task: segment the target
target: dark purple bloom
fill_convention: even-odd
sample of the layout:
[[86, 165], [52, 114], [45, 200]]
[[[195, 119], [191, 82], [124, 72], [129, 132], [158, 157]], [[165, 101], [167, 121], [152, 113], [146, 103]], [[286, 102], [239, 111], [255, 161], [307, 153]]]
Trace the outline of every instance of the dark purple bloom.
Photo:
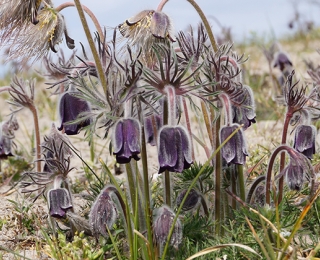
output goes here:
[[242, 89], [242, 93], [233, 98], [233, 106], [232, 104], [233, 112], [233, 121], [234, 123], [243, 124], [243, 130], [246, 130], [252, 123], [256, 123], [256, 120], [255, 105], [253, 93], [250, 87], [245, 85], [244, 85]]
[[306, 171], [303, 166], [292, 159], [290, 159], [290, 162], [283, 171], [283, 172], [286, 177], [288, 187], [292, 190], [300, 191], [305, 180], [304, 178], [305, 172]]
[[112, 198], [113, 188], [112, 186], [108, 186], [103, 189], [96, 199], [94, 203], [91, 208], [89, 216], [89, 222], [90, 226], [93, 236], [97, 238], [101, 235], [105, 237], [109, 237], [108, 232], [106, 228], [107, 226], [110, 230], [118, 217], [116, 206]]
[[48, 195], [49, 206], [49, 210], [50, 216], [58, 218], [65, 218], [67, 210], [73, 207], [72, 205], [70, 196], [68, 190], [64, 188], [56, 188], [58, 189], [53, 189], [49, 190]]
[[[155, 220], [153, 224], [154, 237], [156, 242], [161, 246], [162, 246], [166, 243], [171, 227], [172, 227], [175, 216], [174, 212], [168, 207], [167, 206], [163, 206], [158, 209], [157, 210], [157, 214]], [[174, 228], [170, 241], [170, 245], [177, 249], [180, 244], [182, 241], [182, 226], [178, 218], [177, 220], [174, 227]]]
[[144, 127], [145, 131], [146, 139], [147, 143], [149, 143], [153, 146], [157, 145], [156, 144], [156, 137], [154, 131], [153, 121], [152, 117], [154, 117], [155, 123], [156, 124], [155, 126], [158, 131], [162, 126], [163, 124], [162, 115], [154, 115], [152, 116], [146, 117], [144, 121], [145, 123]]
[[[241, 129], [231, 137], [229, 141], [221, 148], [221, 152], [222, 156], [226, 161], [229, 165], [229, 163], [238, 164], [244, 165], [246, 160], [246, 156], [248, 156], [247, 150], [244, 137], [243, 135], [243, 131]], [[221, 143], [229, 137], [239, 126], [238, 124], [234, 124], [230, 126], [225, 126], [221, 128], [220, 133], [220, 143]]]
[[315, 154], [315, 144], [316, 130], [315, 126], [311, 125], [300, 125], [296, 128], [295, 132], [295, 136], [294, 143], [293, 147], [298, 151], [306, 156], [307, 158], [312, 159], [313, 154]]
[[121, 164], [128, 163], [130, 162], [131, 158], [136, 159], [134, 160], [139, 160], [138, 154], [140, 153], [140, 137], [141, 133], [139, 121], [133, 118], [124, 118], [126, 119], [121, 119], [116, 122], [114, 127], [113, 138], [113, 146], [114, 150], [113, 153], [116, 157], [117, 162]]
[[[91, 111], [90, 106], [88, 102], [76, 96], [79, 93], [75, 91], [70, 91], [72, 92], [67, 92], [62, 95], [60, 99], [59, 106], [59, 113], [61, 122], [61, 126], [57, 128], [60, 132], [64, 128], [64, 132], [68, 135], [77, 135], [82, 128], [87, 126], [91, 124], [91, 120], [92, 119], [88, 118], [81, 120], [81, 117], [83, 117], [83, 113], [89, 112]], [[78, 122], [69, 123], [76, 120]]]
[[[187, 211], [192, 209], [196, 207], [199, 203], [201, 201], [201, 197], [199, 193], [195, 190], [193, 189], [192, 188], [187, 196], [186, 200], [183, 205], [182, 208], [183, 211]], [[176, 206], [179, 207], [182, 202], [182, 201], [186, 194], [187, 190], [188, 189], [186, 189], [179, 193], [176, 199]]]
[[159, 135], [158, 144], [158, 159], [160, 167], [159, 172], [160, 174], [166, 170], [173, 172], [181, 172], [185, 169], [189, 168], [193, 162], [192, 159], [192, 150], [190, 138], [186, 129], [181, 126], [164, 126], [160, 131]]

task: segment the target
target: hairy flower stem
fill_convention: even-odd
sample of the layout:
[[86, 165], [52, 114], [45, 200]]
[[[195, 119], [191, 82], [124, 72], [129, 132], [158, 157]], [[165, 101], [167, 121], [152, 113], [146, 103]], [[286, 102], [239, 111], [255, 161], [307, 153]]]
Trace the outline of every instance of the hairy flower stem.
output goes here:
[[[288, 128], [290, 121], [293, 115], [294, 114], [290, 111], [287, 111], [283, 129], [282, 133], [282, 137], [281, 144], [286, 144], [287, 140], [287, 136]], [[283, 176], [279, 179], [278, 190], [278, 197], [277, 202], [280, 203], [281, 203], [283, 195], [284, 178]], [[280, 162], [280, 168], [279, 170], [281, 173], [285, 166], [285, 152], [281, 153]]]
[[[231, 189], [233, 194], [236, 195], [237, 193], [237, 186], [235, 173], [234, 175], [232, 171], [231, 176]], [[233, 210], [236, 210], [237, 206], [237, 201], [234, 199], [232, 199], [231, 206]], [[235, 165], [232, 165], [232, 167], [235, 167]]]
[[191, 151], [192, 149], [192, 161], [196, 160], [195, 159], [193, 144], [193, 141], [191, 128], [190, 119], [187, 106], [186, 100], [183, 96], [182, 98], [181, 96], [183, 104], [184, 112], [186, 123], [187, 128], [189, 133], [191, 146], [192, 146]]
[[211, 45], [212, 45], [214, 51], [217, 52], [218, 50], [217, 44], [212, 31], [209, 23], [206, 17], [201, 9], [197, 3], [193, 0], [187, 0], [195, 9], [199, 15], [205, 27], [209, 37]]
[[35, 132], [36, 150], [36, 166], [37, 172], [41, 172], [41, 149], [40, 134], [39, 123], [37, 110], [33, 103], [31, 105], [27, 107], [29, 108], [33, 115]]
[[[215, 170], [215, 233], [218, 237], [219, 236], [221, 235], [222, 221], [223, 223], [221, 209], [222, 209], [222, 205], [221, 201], [223, 198], [221, 189], [221, 185], [222, 179], [221, 181], [222, 173], [222, 165], [221, 154], [220, 150], [216, 153], [214, 162]], [[219, 132], [221, 127], [220, 122], [220, 117], [216, 120], [215, 124], [214, 129], [213, 129], [215, 133], [214, 138], [215, 136], [215, 147], [218, 147], [220, 142], [219, 137]]]
[[159, 4], [157, 8], [157, 11], [160, 12], [161, 12], [164, 6], [169, 0], [162, 0]]
[[137, 199], [137, 196], [135, 187], [136, 187], [131, 163], [127, 163], [125, 164], [126, 170], [128, 183], [130, 195], [131, 202], [132, 206], [133, 214], [135, 215], [137, 209], [135, 208], [136, 204], [135, 203]]
[[151, 222], [152, 214], [150, 202], [150, 192], [149, 179], [148, 168], [147, 153], [145, 135], [144, 131], [144, 127], [142, 127], [141, 142], [141, 156], [143, 171], [144, 194], [145, 205], [144, 206], [145, 214], [145, 218], [149, 244], [152, 257], [154, 257], [153, 243], [152, 224]]
[[[284, 159], [285, 159], [285, 154], [284, 150], [288, 151], [289, 149], [293, 149], [284, 144], [282, 145], [281, 145], [277, 148], [275, 150], [272, 154], [269, 161], [268, 166], [266, 180], [266, 204], [270, 205], [271, 200], [270, 197], [271, 192], [272, 176], [272, 170], [274, 163], [275, 160], [278, 153], [282, 152], [281, 155], [281, 159], [283, 155]], [[281, 171], [280, 172], [281, 174]]]
[[207, 131], [211, 146], [212, 144], [213, 146], [214, 140], [213, 142], [212, 126], [211, 122], [206, 105], [204, 101], [201, 101], [201, 109], [203, 114], [204, 122], [206, 126]]
[[97, 68], [97, 71], [100, 81], [105, 93], [107, 99], [109, 99], [109, 95], [107, 93], [107, 86], [106, 79], [103, 67], [100, 59], [95, 45], [89, 28], [80, 0], [74, 0], [75, 5], [77, 9], [80, 19], [86, 35], [92, 54]]
[[237, 169], [238, 177], [239, 178], [238, 182], [240, 194], [240, 197], [244, 202], [246, 198], [245, 193], [245, 185], [244, 170], [244, 166], [239, 164], [240, 165], [236, 165]]
[[[105, 38], [103, 33], [99, 22], [94, 14], [89, 8], [84, 5], [82, 5], [82, 7], [83, 11], [87, 13], [91, 19], [101, 39]], [[56, 8], [54, 9], [58, 12], [59, 12], [68, 7], [75, 7], [75, 3], [71, 2], [66, 2], [60, 5]]]

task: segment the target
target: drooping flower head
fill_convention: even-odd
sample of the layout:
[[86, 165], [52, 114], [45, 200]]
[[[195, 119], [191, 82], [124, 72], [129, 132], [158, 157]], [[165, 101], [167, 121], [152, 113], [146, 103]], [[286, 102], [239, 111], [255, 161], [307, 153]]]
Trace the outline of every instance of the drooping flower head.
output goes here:
[[39, 22], [35, 25], [26, 21], [18, 30], [12, 32], [1, 39], [2, 43], [10, 45], [10, 50], [7, 59], [10, 60], [15, 59], [25, 63], [30, 60], [36, 61], [45, 55], [50, 48], [53, 52], [57, 52], [55, 46], [60, 43], [65, 35], [68, 48], [74, 48], [74, 41], [68, 36], [65, 23], [64, 18], [60, 13], [55, 11], [51, 6], [45, 5], [43, 9], [40, 10], [37, 17]]
[[70, 195], [67, 189], [63, 188], [55, 188], [57, 189], [52, 189], [48, 192], [49, 212], [50, 216], [58, 218], [65, 218], [67, 210], [71, 209], [73, 207], [71, 201]]
[[193, 162], [192, 157], [192, 148], [190, 139], [189, 135], [187, 131], [184, 127], [180, 126], [165, 126], [160, 129], [158, 140], [158, 159], [160, 167], [159, 172], [160, 174], [166, 170], [173, 172], [181, 172], [185, 169], [189, 168]]
[[[242, 130], [240, 129], [239, 131], [235, 133], [221, 149], [221, 153], [223, 158], [225, 159], [227, 163], [239, 164], [244, 165], [246, 161], [246, 156], [248, 156], [247, 148], [246, 145]], [[229, 137], [236, 129], [240, 127], [238, 124], [233, 124], [231, 125], [222, 127], [220, 131], [220, 143], [221, 143]]]
[[240, 94], [235, 96], [232, 100], [233, 116], [233, 121], [234, 123], [243, 124], [243, 130], [246, 130], [252, 123], [256, 123], [255, 103], [253, 94], [252, 90], [249, 86], [243, 85], [242, 90]]
[[[195, 189], [191, 189], [188, 195], [187, 196], [186, 200], [183, 205], [182, 208], [183, 211], [187, 211], [196, 208], [199, 203], [201, 200], [201, 196]], [[176, 199], [176, 206], [178, 207], [181, 205], [182, 201], [186, 194], [187, 190], [188, 189], [183, 189], [178, 195]]]
[[118, 212], [115, 204], [113, 200], [112, 196], [114, 192], [114, 187], [110, 186], [106, 186], [99, 194], [91, 208], [89, 216], [89, 222], [90, 226], [93, 236], [97, 238], [101, 235], [105, 237], [109, 237], [108, 232], [106, 228], [107, 226], [110, 230], [118, 217]]
[[290, 158], [288, 165], [286, 166], [281, 174], [286, 176], [286, 179], [288, 187], [292, 190], [300, 191], [308, 176], [312, 177], [314, 175], [313, 170], [313, 168], [308, 158], [294, 149], [292, 148], [288, 150], [288, 151]]
[[113, 146], [113, 153], [116, 157], [117, 162], [121, 164], [128, 163], [130, 162], [131, 158], [136, 159], [134, 160], [139, 160], [138, 154], [140, 154], [140, 146], [141, 132], [140, 125], [139, 121], [133, 118], [125, 118], [117, 121], [114, 126], [113, 136], [112, 140]]
[[165, 13], [152, 10], [144, 10], [139, 13], [133, 17], [127, 20], [123, 23], [119, 25], [119, 29], [123, 37], [127, 38], [130, 46], [142, 51], [142, 61], [147, 64], [148, 67], [153, 66], [154, 62], [155, 55], [152, 51], [152, 47], [155, 43], [171, 41], [174, 41], [172, 35], [173, 27], [170, 19]]
[[295, 133], [294, 143], [293, 147], [299, 152], [305, 155], [307, 158], [312, 159], [313, 155], [314, 153], [315, 155], [315, 143], [316, 131], [316, 127], [312, 125], [300, 125], [296, 128]]
[[[90, 125], [92, 122], [91, 118], [86, 117], [84, 114], [91, 111], [89, 103], [85, 100], [77, 96], [81, 94], [73, 88], [66, 92], [60, 97], [59, 106], [59, 114], [61, 123], [58, 129], [59, 131], [63, 130], [67, 135], [77, 135], [82, 128]], [[77, 122], [70, 123], [75, 120]], [[82, 117], [85, 117], [85, 118], [81, 120]]]
[[[158, 245], [162, 246], [166, 243], [171, 227], [172, 227], [175, 216], [174, 212], [167, 206], [163, 206], [158, 209], [157, 210], [155, 219], [153, 224], [154, 238]], [[175, 224], [173, 232], [170, 241], [170, 245], [177, 249], [181, 243], [182, 241], [182, 225], [179, 219], [178, 219]]]

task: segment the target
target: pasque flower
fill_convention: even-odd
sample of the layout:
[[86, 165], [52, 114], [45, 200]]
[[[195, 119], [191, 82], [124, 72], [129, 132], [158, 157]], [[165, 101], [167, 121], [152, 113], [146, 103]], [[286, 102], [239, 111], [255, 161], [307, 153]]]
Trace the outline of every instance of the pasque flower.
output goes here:
[[129, 163], [132, 157], [136, 160], [139, 160], [138, 154], [140, 154], [140, 139], [141, 132], [140, 125], [139, 121], [133, 118], [125, 118], [119, 120], [115, 123], [113, 135], [113, 149], [114, 149], [113, 153], [116, 157], [117, 162], [121, 164]]
[[153, 37], [157, 38], [162, 39], [168, 38], [173, 41], [172, 35], [172, 25], [169, 17], [165, 13], [152, 10], [145, 10], [140, 12], [136, 15], [131, 18], [126, 20], [123, 24], [119, 25], [119, 29], [122, 35], [130, 39], [134, 44], [137, 43], [142, 45], [152, 39], [149, 38]]
[[110, 229], [115, 222], [117, 218], [118, 214], [115, 203], [112, 198], [112, 194], [115, 192], [112, 186], [106, 186], [101, 192], [96, 199], [94, 203], [91, 208], [89, 216], [89, 221], [90, 227], [93, 235], [97, 238], [101, 235], [105, 237], [109, 237], [106, 227]]
[[[171, 227], [172, 227], [175, 216], [174, 212], [168, 207], [167, 206], [163, 206], [156, 210], [158, 211], [157, 212], [156, 217], [153, 224], [154, 237], [156, 242], [161, 246], [162, 246], [166, 243]], [[175, 224], [173, 232], [170, 241], [170, 245], [177, 249], [178, 247], [182, 241], [182, 225], [178, 218]]]
[[65, 218], [67, 210], [72, 208], [73, 207], [71, 201], [70, 195], [67, 189], [63, 188], [59, 188], [55, 189], [52, 189], [48, 191], [49, 210], [50, 216], [58, 218]]
[[35, 61], [39, 59], [45, 55], [49, 49], [57, 53], [55, 46], [61, 42], [64, 34], [65, 36], [67, 45], [70, 49], [74, 48], [74, 41], [68, 35], [65, 24], [64, 17], [60, 13], [55, 11], [52, 7], [46, 4], [39, 12], [37, 16], [38, 23], [35, 25], [28, 22], [23, 23], [20, 27], [6, 33], [2, 33], [1, 43], [8, 43], [10, 46], [10, 51], [7, 59], [16, 59], [25, 63], [32, 59]]
[[316, 130], [315, 126], [311, 125], [300, 125], [296, 128], [295, 132], [295, 136], [294, 143], [293, 147], [298, 151], [306, 156], [307, 158], [312, 159], [313, 154], [315, 154], [315, 144]]
[[287, 184], [290, 189], [300, 191], [305, 180], [306, 169], [305, 169], [303, 164], [301, 164], [293, 159], [291, 157], [288, 165], [284, 168], [283, 173], [286, 177]]
[[[78, 134], [82, 127], [90, 126], [92, 119], [87, 117], [81, 120], [81, 117], [84, 117], [84, 113], [92, 111], [91, 110], [89, 103], [85, 100], [77, 96], [81, 93], [73, 89], [67, 92], [66, 92], [61, 96], [59, 104], [59, 114], [61, 122], [60, 127], [57, 127], [59, 131], [63, 130], [68, 135], [74, 135]], [[75, 120], [77, 122], [70, 123]]]
[[189, 135], [187, 131], [184, 127], [180, 126], [164, 126], [160, 131], [158, 141], [158, 159], [160, 167], [159, 174], [167, 170], [174, 172], [181, 172], [185, 169], [189, 168], [193, 162], [192, 159], [192, 148], [190, 139]]
[[135, 47], [142, 52], [141, 60], [149, 66], [153, 66], [155, 55], [152, 49], [154, 43], [165, 42], [168, 38], [170, 41], [174, 41], [172, 35], [173, 27], [170, 19], [165, 13], [152, 10], [144, 10], [139, 13], [133, 17], [127, 20], [123, 23], [119, 25], [119, 30], [123, 37], [127, 38], [130, 46]]
[[[222, 156], [226, 161], [229, 165], [229, 163], [238, 164], [244, 165], [246, 160], [246, 156], [248, 156], [245, 140], [243, 135], [243, 131], [241, 129], [235, 133], [225, 145], [221, 148], [221, 152]], [[233, 124], [231, 125], [222, 127], [220, 131], [220, 143], [221, 143], [229, 137], [236, 129], [240, 127], [238, 124]]]
[[233, 116], [233, 121], [234, 123], [243, 124], [243, 130], [246, 130], [252, 123], [256, 123], [255, 117], [256, 118], [254, 97], [252, 90], [249, 86], [243, 85], [242, 89], [240, 94], [235, 96], [232, 100]]
[[[195, 189], [191, 189], [188, 195], [187, 196], [186, 200], [183, 205], [182, 208], [183, 211], [187, 211], [193, 209], [199, 204], [201, 200], [201, 196]], [[178, 207], [181, 205], [182, 201], [185, 196], [187, 191], [189, 190], [185, 189], [178, 194], [178, 195], [176, 199], [176, 206]]]

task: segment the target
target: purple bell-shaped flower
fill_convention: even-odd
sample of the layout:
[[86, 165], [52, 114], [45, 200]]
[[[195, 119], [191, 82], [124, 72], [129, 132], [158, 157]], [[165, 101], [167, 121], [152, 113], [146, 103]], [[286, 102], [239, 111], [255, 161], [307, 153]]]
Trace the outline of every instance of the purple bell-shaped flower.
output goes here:
[[166, 170], [173, 172], [181, 172], [185, 169], [189, 168], [193, 162], [192, 159], [192, 148], [190, 139], [189, 135], [187, 131], [184, 127], [180, 126], [164, 126], [160, 131], [158, 141], [158, 159], [160, 167], [159, 172], [160, 174]]
[[117, 162], [121, 164], [129, 163], [132, 157], [136, 160], [139, 160], [138, 154], [140, 153], [140, 142], [141, 132], [140, 125], [139, 121], [133, 118], [126, 118], [118, 120], [115, 124], [113, 135], [113, 146], [114, 150], [113, 153], [116, 157]]
[[305, 155], [307, 158], [312, 159], [313, 154], [315, 154], [315, 144], [316, 130], [315, 126], [311, 125], [300, 125], [296, 128], [295, 132], [295, 136], [294, 143], [293, 147], [299, 152]]
[[[240, 129], [239, 131], [235, 133], [225, 145], [221, 148], [221, 152], [222, 156], [226, 161], [229, 165], [229, 163], [238, 164], [244, 165], [246, 161], [246, 156], [248, 156], [247, 148], [246, 147], [245, 140], [243, 135], [243, 131]], [[220, 133], [220, 141], [221, 143], [229, 137], [239, 126], [238, 124], [233, 124], [230, 126], [225, 126], [221, 128]]]
[[115, 222], [118, 216], [118, 212], [117, 211], [116, 206], [112, 198], [112, 194], [114, 193], [112, 186], [108, 186], [103, 189], [96, 199], [91, 209], [89, 216], [89, 220], [90, 228], [94, 237], [98, 238], [100, 234], [105, 237], [109, 237], [108, 232], [106, 228], [107, 226], [110, 230]]
[[[167, 206], [163, 206], [156, 210], [158, 211], [157, 212], [156, 217], [153, 225], [154, 237], [156, 242], [161, 246], [162, 246], [166, 243], [171, 227], [172, 227], [175, 216], [174, 212]], [[170, 245], [177, 249], [180, 244], [182, 241], [182, 227], [181, 223], [178, 218], [175, 224], [173, 232], [170, 241]]]
[[[64, 132], [68, 135], [77, 135], [82, 128], [90, 125], [92, 120], [88, 118], [81, 120], [82, 114], [91, 111], [90, 105], [87, 101], [75, 96], [79, 93], [75, 90], [70, 91], [65, 93], [61, 96], [59, 104], [59, 112], [61, 123], [60, 127], [57, 128], [60, 132], [64, 128]], [[78, 121], [72, 123], [68, 123], [76, 120]]]
[[72, 205], [70, 196], [68, 190], [64, 188], [56, 188], [58, 189], [53, 189], [49, 190], [48, 195], [49, 206], [49, 210], [50, 216], [58, 218], [65, 218], [67, 210], [73, 207]]

